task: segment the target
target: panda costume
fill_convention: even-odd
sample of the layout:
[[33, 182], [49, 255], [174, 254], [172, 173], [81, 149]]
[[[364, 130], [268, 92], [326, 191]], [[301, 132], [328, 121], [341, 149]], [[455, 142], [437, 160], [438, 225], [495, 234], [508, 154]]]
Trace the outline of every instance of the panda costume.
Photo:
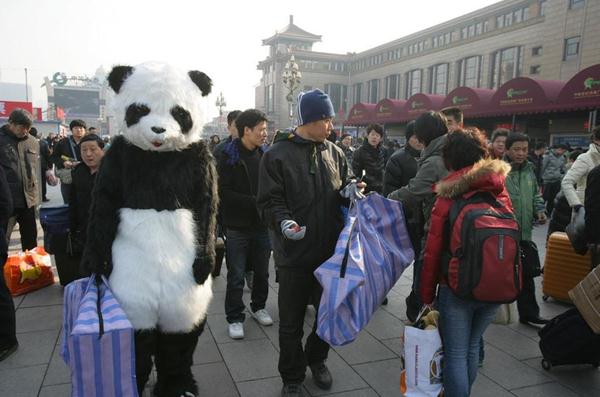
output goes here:
[[210, 274], [214, 265], [215, 219], [218, 199], [214, 161], [206, 145], [200, 140], [202, 97], [209, 94], [212, 84], [209, 77], [198, 71], [185, 72], [163, 63], [145, 63], [137, 66], [115, 66], [108, 76], [109, 85], [115, 91], [114, 110], [122, 135], [117, 136], [102, 161], [96, 180], [90, 212], [88, 237], [82, 263], [86, 271], [107, 275], [111, 289], [135, 328], [136, 372], [138, 389], [141, 395], [153, 365], [152, 356], [157, 370], [157, 382], [153, 393], [160, 397], [196, 396], [198, 390], [191, 371], [192, 356], [205, 323], [207, 310], [212, 294]]

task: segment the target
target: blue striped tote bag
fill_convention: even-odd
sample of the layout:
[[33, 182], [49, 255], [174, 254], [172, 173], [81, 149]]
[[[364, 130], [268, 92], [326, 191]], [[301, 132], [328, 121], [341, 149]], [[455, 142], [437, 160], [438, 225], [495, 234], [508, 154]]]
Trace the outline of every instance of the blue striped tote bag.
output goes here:
[[61, 355], [71, 370], [72, 397], [103, 397], [138, 396], [135, 373], [134, 329], [110, 289], [106, 278], [92, 275], [91, 277], [74, 281], [65, 287], [63, 312], [63, 344], [61, 350]]
[[414, 253], [407, 230], [402, 206], [400, 202], [387, 199], [377, 194], [370, 194], [365, 198], [352, 203], [349, 213], [349, 217], [339, 237], [333, 256], [313, 272], [323, 288], [319, 309], [317, 331], [318, 336], [331, 345], [338, 346], [352, 342], [366, 325], [403, 272], [413, 261]]

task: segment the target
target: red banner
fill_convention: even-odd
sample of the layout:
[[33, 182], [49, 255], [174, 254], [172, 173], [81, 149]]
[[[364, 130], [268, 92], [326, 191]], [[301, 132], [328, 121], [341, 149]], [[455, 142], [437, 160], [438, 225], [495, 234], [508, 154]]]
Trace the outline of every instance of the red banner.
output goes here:
[[0, 117], [4, 117], [8, 118], [11, 112], [16, 109], [20, 108], [26, 110], [31, 113], [33, 113], [32, 102], [22, 102], [8, 101], [4, 101], [0, 100]]
[[56, 119], [62, 121], [66, 120], [65, 119], [65, 112], [63, 108], [59, 106], [56, 106]]
[[33, 113], [34, 119], [38, 121], [42, 121], [43, 120], [42, 115], [42, 108], [40, 107], [34, 107], [33, 109]]

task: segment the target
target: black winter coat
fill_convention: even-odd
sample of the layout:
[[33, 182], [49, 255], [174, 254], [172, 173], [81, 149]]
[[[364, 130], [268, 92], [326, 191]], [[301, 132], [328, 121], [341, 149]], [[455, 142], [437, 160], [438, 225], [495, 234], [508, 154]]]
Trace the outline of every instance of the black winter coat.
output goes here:
[[385, 168], [383, 183], [383, 195], [386, 197], [390, 193], [404, 186], [408, 185], [409, 181], [416, 175], [418, 164], [417, 160], [418, 160], [421, 152], [407, 144], [405, 147], [395, 152], [390, 158]]
[[562, 190], [556, 195], [554, 202], [554, 208], [551, 215], [548, 229], [547, 236], [549, 236], [554, 232], [565, 232], [566, 226], [570, 223], [572, 210]]
[[381, 144], [376, 148], [369, 144], [365, 138], [363, 145], [354, 151], [352, 162], [352, 169], [354, 174], [357, 178], [361, 178], [364, 169], [365, 173], [363, 180], [367, 184], [366, 191], [367, 193], [373, 191], [380, 193], [382, 193], [383, 187], [383, 179], [385, 167], [389, 157], [389, 151]]
[[600, 225], [600, 166], [597, 166], [588, 173], [585, 194], [585, 226], [586, 234], [590, 243], [600, 244], [600, 234], [598, 231], [598, 225]]
[[[259, 213], [270, 229], [271, 242], [273, 246], [276, 267], [295, 268], [302, 271], [313, 272], [318, 266], [332, 255], [339, 235], [344, 225], [344, 220], [339, 206], [346, 203], [338, 193], [352, 177], [344, 154], [340, 148], [328, 141], [321, 143], [311, 142], [292, 133], [279, 136], [271, 148], [264, 153], [259, 172], [259, 185], [257, 199]], [[306, 226], [306, 233], [303, 239], [295, 241], [287, 239], [282, 234], [280, 225], [283, 220], [293, 220], [301, 226]]]
[[[62, 155], [72, 159], [76, 159], [77, 161], [81, 161], [81, 152], [80, 145], [76, 144], [71, 135], [67, 137], [62, 139], [54, 146], [53, 152], [51, 157], [52, 161], [57, 168], [60, 169], [64, 168], [64, 164], [65, 160], [62, 159]], [[72, 143], [73, 149], [71, 146]]]
[[4, 264], [7, 257], [8, 248], [6, 236], [8, 221], [11, 216], [13, 211], [12, 198], [6, 177], [3, 167], [0, 167], [0, 263]]
[[87, 229], [89, 214], [92, 198], [92, 193], [97, 172], [92, 175], [88, 166], [82, 162], [73, 169], [72, 176], [72, 185], [69, 204], [70, 224], [70, 230], [78, 235], [78, 239], [84, 243]]

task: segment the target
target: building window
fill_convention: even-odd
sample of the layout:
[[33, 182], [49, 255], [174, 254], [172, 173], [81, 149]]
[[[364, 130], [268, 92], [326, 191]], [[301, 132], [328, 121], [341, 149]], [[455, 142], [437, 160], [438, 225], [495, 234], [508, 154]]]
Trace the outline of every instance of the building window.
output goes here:
[[532, 56], [541, 56], [543, 53], [543, 47], [541, 46], [537, 46], [532, 48]]
[[511, 26], [513, 22], [513, 14], [512, 12], [505, 15], [505, 26]]
[[355, 83], [353, 87], [353, 95], [354, 95], [353, 99], [353, 103], [356, 104], [362, 101], [362, 83]]
[[367, 86], [368, 93], [367, 94], [368, 99], [367, 102], [370, 103], [377, 103], [379, 100], [379, 81], [378, 79], [375, 79], [368, 81]]
[[492, 67], [490, 88], [496, 89], [511, 79], [521, 75], [523, 58], [522, 53], [522, 47], [512, 47], [496, 51], [492, 56]]
[[330, 84], [325, 84], [324, 88], [326, 93], [329, 95], [336, 113], [341, 109], [345, 112], [347, 111], [347, 105], [346, 101], [347, 95], [347, 86], [341, 84], [334, 83]]
[[569, 9], [576, 9], [583, 8], [585, 4], [585, 0], [569, 0]]
[[447, 95], [448, 77], [448, 63], [434, 65], [430, 70], [430, 93], [434, 94], [443, 95]]
[[489, 30], [489, 21], [487, 20], [483, 22], [483, 29], [484, 33], [488, 32]]
[[565, 39], [564, 52], [564, 56], [563, 60], [569, 60], [577, 58], [579, 53], [580, 36], [576, 36], [569, 38]]
[[527, 21], [529, 18], [529, 7], [525, 7], [523, 10], [523, 21]]
[[504, 15], [501, 15], [496, 18], [496, 28], [499, 29], [504, 27]]
[[476, 88], [480, 87], [481, 71], [481, 56], [473, 56], [471, 57], [465, 58], [459, 61], [458, 66], [458, 86], [463, 86], [467, 87]]
[[275, 90], [275, 86], [276, 85], [272, 84], [267, 86], [266, 105], [266, 110], [271, 113], [274, 112], [275, 108], [275, 102], [274, 98]]
[[541, 0], [539, 3], [539, 14], [540, 16], [544, 16], [546, 14], [547, 2], [546, 0]]
[[481, 35], [483, 31], [483, 24], [484, 23], [480, 22], [476, 24], [476, 35]]
[[406, 75], [406, 88], [405, 95], [407, 99], [411, 96], [417, 93], [421, 92], [422, 75], [422, 71], [420, 69], [409, 71]]
[[541, 65], [534, 65], [530, 67], [530, 73], [531, 75], [535, 75], [540, 74], [541, 70]]
[[515, 23], [519, 23], [522, 21], [523, 13], [523, 9], [521, 8], [514, 11], [514, 21]]
[[400, 75], [396, 74], [395, 75], [391, 75], [386, 77], [385, 80], [385, 97], [391, 99], [399, 99], [399, 85]]

